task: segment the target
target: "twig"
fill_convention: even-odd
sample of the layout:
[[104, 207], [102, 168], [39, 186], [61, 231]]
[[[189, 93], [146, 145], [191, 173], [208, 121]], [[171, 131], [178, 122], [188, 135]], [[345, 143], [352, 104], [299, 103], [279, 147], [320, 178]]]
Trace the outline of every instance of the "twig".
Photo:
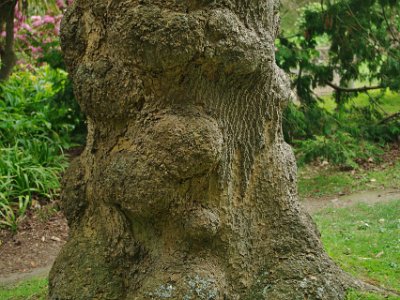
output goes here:
[[381, 89], [384, 87], [382, 85], [376, 86], [367, 86], [356, 88], [346, 88], [338, 86], [333, 83], [330, 82], [326, 82], [326, 84], [335, 90], [341, 92], [367, 92], [365, 91]]
[[400, 118], [400, 112], [396, 112], [398, 113], [395, 113], [383, 119], [378, 123], [379, 125], [387, 123], [397, 119]]

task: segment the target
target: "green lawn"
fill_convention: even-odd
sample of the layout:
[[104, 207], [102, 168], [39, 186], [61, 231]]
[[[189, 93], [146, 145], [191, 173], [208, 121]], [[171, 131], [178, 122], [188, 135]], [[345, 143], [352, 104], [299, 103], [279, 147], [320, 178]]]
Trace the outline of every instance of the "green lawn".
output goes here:
[[47, 295], [47, 283], [48, 285], [47, 279], [35, 279], [24, 282], [16, 286], [6, 287], [0, 287], [0, 299], [5, 300], [42, 300], [46, 299]]
[[[380, 107], [389, 115], [400, 111], [400, 96], [398, 93], [387, 91], [380, 101]], [[352, 100], [348, 102], [346, 106], [348, 107], [352, 105], [356, 105], [358, 107], [364, 107], [370, 104], [370, 100], [367, 94], [362, 93]], [[323, 107], [329, 111], [332, 112], [335, 110], [336, 106], [335, 100], [334, 100], [333, 96], [324, 96], [323, 98], [324, 102], [319, 105]], [[373, 91], [369, 94], [374, 98], [380, 95], [380, 91]]]
[[387, 188], [400, 188], [400, 161], [397, 161], [394, 165], [378, 170], [372, 170], [370, 171], [359, 169], [354, 174], [350, 172], [344, 172], [330, 168], [321, 170], [308, 167], [300, 168], [299, 175], [298, 185], [300, 197], [319, 197], [331, 195], [336, 195], [342, 193], [352, 193], [363, 190], [369, 190]]
[[[315, 215], [314, 218], [320, 229], [322, 236], [322, 240], [328, 253], [343, 269], [352, 274], [371, 283], [388, 288], [400, 291], [400, 199], [389, 203], [373, 205], [360, 204], [351, 208], [335, 209], [329, 209]], [[372, 295], [361, 297], [361, 293], [351, 292], [348, 299], [385, 299], [378, 296]], [[392, 297], [391, 299], [400, 299], [400, 297]]]

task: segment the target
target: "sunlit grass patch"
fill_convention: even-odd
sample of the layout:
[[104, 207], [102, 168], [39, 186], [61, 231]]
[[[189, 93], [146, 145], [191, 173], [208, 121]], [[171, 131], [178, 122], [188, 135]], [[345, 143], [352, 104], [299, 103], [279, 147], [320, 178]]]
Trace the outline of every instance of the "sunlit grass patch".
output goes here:
[[[360, 204], [351, 208], [337, 209], [329, 209], [314, 216], [322, 235], [322, 240], [329, 255], [346, 271], [358, 277], [374, 284], [400, 291], [400, 199], [389, 203], [373, 205]], [[367, 299], [376, 299], [374, 298], [364, 298]]]
[[369, 190], [387, 188], [400, 188], [400, 160], [393, 165], [382, 169], [370, 170], [357, 170], [353, 172], [344, 172], [331, 168], [314, 170], [310, 167], [301, 168], [299, 174], [299, 182], [298, 180], [299, 193], [301, 197], [317, 197], [352, 193], [363, 190]]
[[47, 298], [47, 289], [48, 283], [47, 279], [34, 279], [32, 280], [26, 281], [19, 284], [13, 286], [5, 287], [0, 286], [0, 299], [5, 300], [43, 300]]

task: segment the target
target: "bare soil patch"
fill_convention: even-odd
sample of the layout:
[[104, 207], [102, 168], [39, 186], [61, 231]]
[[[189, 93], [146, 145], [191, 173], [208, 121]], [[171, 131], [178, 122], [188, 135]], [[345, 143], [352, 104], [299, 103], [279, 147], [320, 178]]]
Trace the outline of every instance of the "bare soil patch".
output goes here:
[[[48, 271], [54, 260], [68, 236], [68, 227], [65, 219], [61, 212], [54, 211], [51, 204], [38, 210], [30, 211], [20, 225], [17, 234], [4, 229], [0, 231], [0, 284], [4, 284], [40, 274], [47, 275]], [[32, 272], [34, 274], [29, 276]]]
[[385, 203], [396, 200], [400, 200], [400, 189], [385, 189], [387, 190], [369, 191], [364, 191], [353, 194], [333, 197], [332, 196], [323, 198], [312, 198], [304, 199], [302, 202], [303, 207], [311, 214], [312, 214], [327, 208], [341, 208], [350, 207], [359, 203], [363, 203], [372, 205], [379, 203]]

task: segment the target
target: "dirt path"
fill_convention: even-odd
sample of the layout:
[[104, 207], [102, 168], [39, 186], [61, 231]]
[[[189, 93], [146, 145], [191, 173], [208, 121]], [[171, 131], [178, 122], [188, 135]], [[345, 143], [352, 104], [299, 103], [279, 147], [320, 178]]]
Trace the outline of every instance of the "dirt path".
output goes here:
[[68, 235], [68, 227], [65, 219], [61, 213], [49, 212], [45, 209], [29, 215], [22, 222], [18, 231], [14, 236], [10, 231], [0, 230], [0, 285], [7, 285], [34, 277], [44, 277], [48, 275], [49, 270], [66, 239]]
[[[60, 213], [56, 213], [45, 222], [38, 220], [38, 216], [34, 215], [24, 222], [16, 235], [12, 235], [8, 232], [0, 232], [0, 286], [12, 285], [18, 282], [37, 277], [46, 277], [59, 251], [66, 240], [68, 235], [68, 229], [66, 221]], [[323, 198], [312, 198], [303, 200], [302, 203], [306, 210], [311, 214], [315, 213], [329, 207], [341, 208], [350, 206], [360, 203], [374, 204], [377, 203], [383, 203], [395, 200], [400, 200], [400, 190], [388, 190], [377, 191], [366, 191], [350, 195], [342, 196], [335, 196]]]
[[364, 191], [357, 193], [349, 195], [339, 196], [334, 196], [322, 198], [309, 198], [302, 201], [302, 203], [306, 210], [311, 214], [315, 213], [329, 207], [338, 208], [342, 208], [351, 206], [360, 203], [372, 204], [389, 202], [395, 200], [400, 200], [400, 189], [385, 189], [387, 190], [369, 191]]

